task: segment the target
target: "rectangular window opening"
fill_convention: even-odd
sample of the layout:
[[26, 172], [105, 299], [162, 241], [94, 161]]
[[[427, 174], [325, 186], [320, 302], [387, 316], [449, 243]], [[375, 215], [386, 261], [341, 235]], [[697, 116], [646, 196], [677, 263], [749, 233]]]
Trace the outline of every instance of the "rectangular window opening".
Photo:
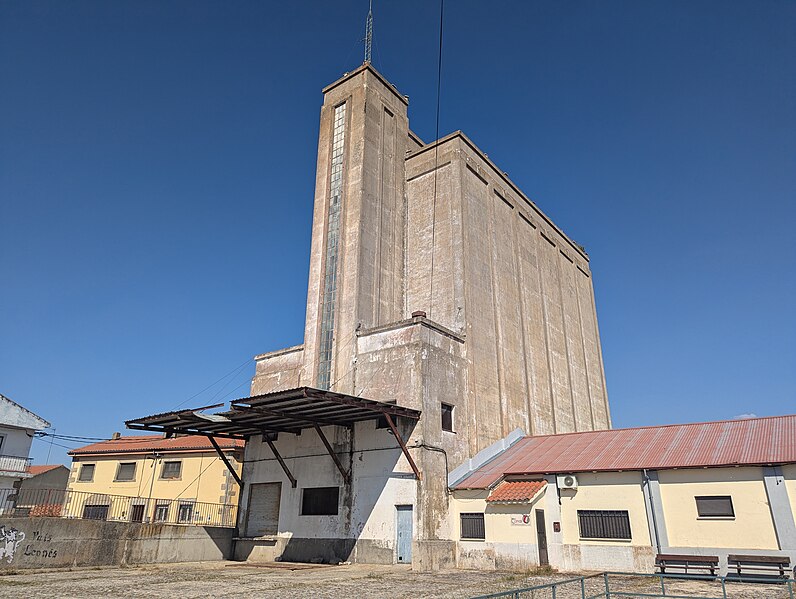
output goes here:
[[441, 423], [443, 431], [453, 432], [453, 414], [454, 406], [448, 404], [442, 403], [441, 406]]
[[83, 482], [92, 482], [94, 477], [95, 468], [95, 464], [83, 464], [81, 467], [80, 472], [78, 477], [78, 481]]
[[461, 539], [484, 540], [485, 536], [484, 513], [460, 513], [460, 535]]
[[731, 518], [735, 517], [731, 496], [696, 496], [695, 498], [697, 509], [698, 517], [718, 517]]
[[156, 522], [164, 522], [168, 520], [168, 517], [170, 504], [166, 503], [160, 503], [155, 505], [154, 520]]
[[577, 510], [580, 535], [581, 539], [631, 539], [631, 531], [628, 511], [624, 510]]
[[303, 489], [302, 498], [301, 515], [338, 515], [339, 487], [322, 487], [320, 488], [307, 488]]
[[121, 463], [118, 465], [116, 474], [115, 481], [135, 481], [136, 466], [136, 462], [131, 463]]
[[161, 479], [179, 479], [181, 475], [181, 461], [165, 461], [163, 464], [161, 474]]

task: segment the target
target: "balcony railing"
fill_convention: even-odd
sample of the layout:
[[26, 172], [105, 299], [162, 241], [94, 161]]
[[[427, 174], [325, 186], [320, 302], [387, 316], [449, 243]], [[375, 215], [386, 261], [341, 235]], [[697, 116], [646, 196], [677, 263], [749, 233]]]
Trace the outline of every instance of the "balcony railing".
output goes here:
[[236, 526], [237, 505], [200, 502], [184, 499], [167, 499], [123, 496], [58, 489], [2, 489], [0, 493], [0, 515], [24, 517], [53, 517], [121, 522], [155, 523], [232, 528]]
[[0, 471], [4, 472], [23, 473], [27, 473], [29, 467], [31, 463], [31, 458], [27, 457], [4, 455], [0, 455]]

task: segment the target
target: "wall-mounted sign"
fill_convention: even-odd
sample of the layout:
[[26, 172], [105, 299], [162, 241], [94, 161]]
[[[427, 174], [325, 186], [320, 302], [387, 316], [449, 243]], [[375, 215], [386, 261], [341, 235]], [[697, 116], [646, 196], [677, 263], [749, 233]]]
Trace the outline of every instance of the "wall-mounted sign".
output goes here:
[[520, 516], [511, 516], [511, 524], [517, 526], [528, 526], [531, 522], [531, 517], [527, 514]]
[[553, 531], [557, 533], [561, 531], [561, 526], [560, 522], [553, 522]]

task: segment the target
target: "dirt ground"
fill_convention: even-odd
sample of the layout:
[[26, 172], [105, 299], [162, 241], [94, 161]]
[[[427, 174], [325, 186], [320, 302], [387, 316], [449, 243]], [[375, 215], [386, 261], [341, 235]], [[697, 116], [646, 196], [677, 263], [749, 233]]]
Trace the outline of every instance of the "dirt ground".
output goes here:
[[[234, 562], [174, 564], [136, 567], [25, 572], [0, 576], [0, 597], [54, 598], [167, 597], [175, 599], [212, 597], [219, 598], [245, 597], [335, 599], [363, 598], [462, 598], [531, 586], [571, 578], [571, 575], [528, 576], [520, 574], [463, 570], [449, 570], [433, 573], [416, 573], [407, 566], [350, 565], [322, 566], [279, 564], [274, 567], [250, 566]], [[779, 585], [753, 585], [727, 584], [728, 599], [789, 599], [787, 587]], [[722, 597], [721, 585], [690, 581], [667, 581], [667, 594], [690, 595], [696, 597]], [[611, 585], [611, 591], [659, 593], [659, 582], [648, 579], [640, 581], [617, 578]], [[581, 598], [580, 582], [559, 589], [556, 599]], [[604, 592], [604, 580], [599, 577], [587, 581], [586, 596]], [[525, 598], [544, 599], [553, 596], [549, 590], [520, 595]]]

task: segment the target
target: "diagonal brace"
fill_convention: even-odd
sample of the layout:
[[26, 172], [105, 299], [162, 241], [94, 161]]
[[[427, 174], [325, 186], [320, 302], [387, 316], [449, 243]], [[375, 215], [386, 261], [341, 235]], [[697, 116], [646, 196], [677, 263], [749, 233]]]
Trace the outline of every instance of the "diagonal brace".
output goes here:
[[210, 435], [206, 435], [212, 445], [232, 476], [241, 488], [243, 488], [243, 482], [239, 475], [229, 461], [227, 457], [223, 452], [214, 437]]
[[266, 437], [265, 441], [268, 445], [291, 483], [292, 488], [296, 488], [297, 484], [297, 481], [292, 474], [281, 456], [272, 441]]
[[421, 475], [405, 444], [400, 435], [395, 425], [392, 417], [389, 413], [385, 412], [384, 415], [388, 424], [394, 435], [402, 451], [414, 473], [418, 481], [421, 480]]
[[329, 454], [332, 458], [346, 483], [350, 484], [351, 477], [349, 472], [346, 471], [327, 439], [319, 425], [315, 423], [314, 427], [327, 450]]

